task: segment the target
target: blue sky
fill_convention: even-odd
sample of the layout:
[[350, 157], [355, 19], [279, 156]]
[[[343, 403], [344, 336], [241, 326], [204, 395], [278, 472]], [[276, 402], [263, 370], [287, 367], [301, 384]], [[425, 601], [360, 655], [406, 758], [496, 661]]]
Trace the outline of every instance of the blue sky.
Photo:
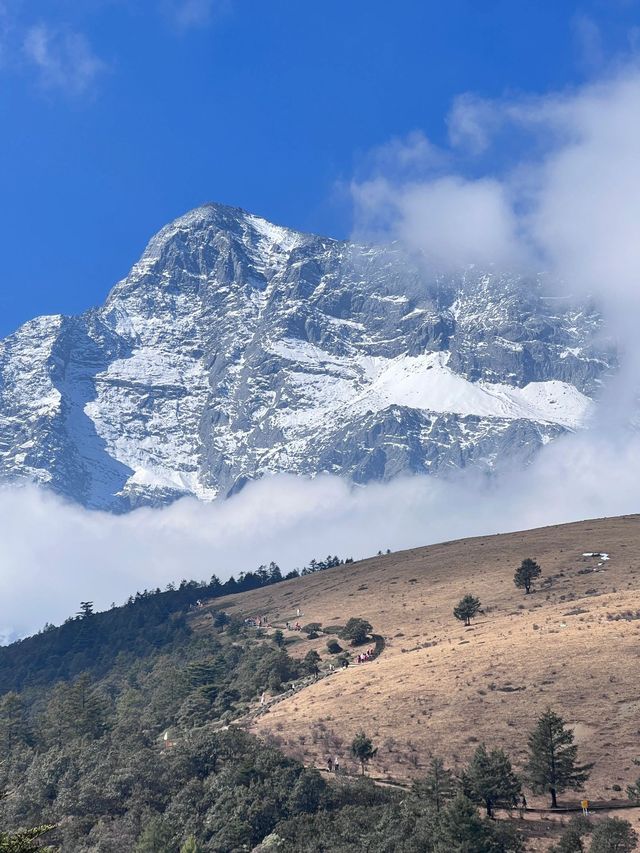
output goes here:
[[436, 144], [446, 144], [446, 117], [454, 98], [467, 91], [489, 99], [526, 92], [543, 93], [583, 84], [613, 56], [632, 49], [640, 31], [640, 5], [632, 0], [449, 0], [445, 3], [426, 0], [324, 0], [320, 3], [289, 0], [99, 0], [0, 0], [0, 230], [3, 265], [0, 289], [0, 336], [38, 313], [74, 313], [101, 302], [112, 284], [126, 273], [151, 234], [175, 216], [207, 200], [236, 204], [283, 224], [341, 237], [350, 233], [351, 213], [347, 195], [340, 189], [361, 167], [371, 149], [418, 129]]

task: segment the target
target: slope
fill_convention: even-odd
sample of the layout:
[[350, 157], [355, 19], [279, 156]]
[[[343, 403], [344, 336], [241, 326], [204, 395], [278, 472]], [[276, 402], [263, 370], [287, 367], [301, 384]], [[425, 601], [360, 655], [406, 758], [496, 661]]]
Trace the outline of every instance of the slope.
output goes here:
[[[349, 667], [278, 703], [252, 724], [256, 733], [273, 736], [290, 753], [324, 766], [327, 755], [340, 750], [344, 763], [349, 761], [345, 746], [357, 730], [364, 729], [380, 748], [373, 768], [378, 775], [405, 780], [419, 775], [431, 753], [440, 754], [459, 769], [480, 741], [504, 747], [520, 767], [526, 752], [526, 735], [541, 712], [550, 705], [572, 723], [583, 759], [596, 762], [588, 790], [591, 798], [606, 796], [634, 781], [638, 774], [633, 761], [640, 753], [638, 730], [640, 694], [634, 673], [640, 651], [640, 516], [627, 516], [545, 528], [526, 532], [450, 542], [374, 558], [215, 602], [235, 614], [267, 613], [274, 627], [295, 619], [299, 607], [303, 623], [343, 624], [351, 616], [365, 617], [386, 640], [386, 650], [373, 662]], [[513, 586], [513, 572], [525, 556], [537, 559], [544, 573], [534, 592], [527, 596]], [[480, 597], [484, 611], [467, 630], [452, 618], [452, 608], [466, 591]], [[292, 645], [292, 654], [302, 655], [315, 647], [327, 662], [326, 636]], [[610, 560], [584, 554], [606, 551]]]

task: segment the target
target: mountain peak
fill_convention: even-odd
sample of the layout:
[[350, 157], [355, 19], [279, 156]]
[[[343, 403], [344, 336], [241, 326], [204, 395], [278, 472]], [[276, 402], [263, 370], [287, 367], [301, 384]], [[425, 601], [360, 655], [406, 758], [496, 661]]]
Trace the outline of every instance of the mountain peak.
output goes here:
[[435, 473], [472, 464], [491, 471], [501, 459], [526, 461], [546, 442], [585, 423], [600, 376], [616, 364], [612, 353], [595, 351], [593, 341], [602, 321], [592, 309], [551, 306], [529, 280], [469, 272], [464, 281], [430, 278], [395, 249], [368, 246], [365, 251], [273, 224], [243, 209], [208, 203], [177, 218], [153, 237], [140, 261], [112, 291], [102, 308], [40, 327], [27, 324], [0, 347], [0, 479], [33, 479], [89, 506], [122, 510], [144, 503], [161, 503], [186, 494], [205, 499], [228, 495], [248, 480], [278, 471], [309, 475], [327, 471], [360, 483], [411, 473]]

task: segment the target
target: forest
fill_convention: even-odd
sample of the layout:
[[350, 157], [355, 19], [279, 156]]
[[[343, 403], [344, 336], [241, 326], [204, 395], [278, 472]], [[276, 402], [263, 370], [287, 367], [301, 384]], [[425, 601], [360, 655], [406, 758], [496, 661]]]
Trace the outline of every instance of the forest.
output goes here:
[[[0, 853], [26, 853], [37, 850], [110, 853], [239, 853], [243, 851], [297, 851], [323, 853], [364, 850], [374, 853], [520, 853], [528, 848], [515, 820], [492, 820], [496, 809], [518, 810], [522, 799], [522, 785], [504, 752], [480, 745], [463, 773], [455, 775], [440, 758], [432, 757], [424, 774], [409, 788], [376, 785], [366, 772], [377, 748], [364, 731], [357, 734], [350, 746], [352, 758], [361, 764], [361, 776], [322, 772], [282, 753], [275, 738], [267, 742], [244, 731], [243, 720], [265, 692], [277, 697], [303, 677], [317, 677], [319, 656], [312, 650], [303, 660], [292, 657], [280, 631], [269, 634], [253, 620], [227, 614], [214, 600], [222, 595], [284, 580], [277, 566], [273, 564], [223, 584], [182, 581], [177, 587], [135, 594], [124, 605], [96, 614], [91, 602], [82, 602], [77, 614], [58, 627], [49, 626], [34, 636], [0, 650]], [[548, 711], [532, 735], [531, 778], [555, 798], [556, 789], [579, 788], [591, 768], [579, 764], [571, 736], [560, 717]], [[626, 822], [613, 820], [596, 826], [589, 849], [594, 853], [633, 851], [636, 835]], [[589, 820], [571, 823], [555, 849], [560, 853], [580, 853], [592, 829]], [[371, 641], [372, 625], [355, 616], [340, 630], [339, 637], [354, 646]], [[545, 762], [547, 729], [552, 733], [558, 771], [551, 787]], [[613, 849], [597, 838], [603, 827], [623, 840]], [[342, 563], [337, 557], [305, 567], [306, 573]], [[311, 637], [315, 623], [302, 629]]]

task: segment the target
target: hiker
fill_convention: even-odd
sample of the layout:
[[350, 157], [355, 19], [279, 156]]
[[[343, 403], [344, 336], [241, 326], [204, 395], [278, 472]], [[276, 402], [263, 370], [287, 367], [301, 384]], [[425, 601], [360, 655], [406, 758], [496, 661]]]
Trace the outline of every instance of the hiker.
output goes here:
[[262, 706], [266, 705], [265, 704], [266, 699], [266, 695], [264, 691], [261, 695], [260, 704]]
[[520, 809], [519, 807], [520, 818], [523, 818], [524, 812], [527, 808], [527, 801], [525, 796], [522, 792], [521, 798]]
[[588, 812], [589, 802], [586, 798], [581, 801], [582, 810], [582, 814], [588, 817], [589, 811]]
[[336, 757], [334, 760], [334, 771], [337, 776], [338, 776], [340, 767], [339, 763], [339, 759], [336, 755]]
[[327, 756], [327, 767], [329, 772], [331, 773], [333, 769], [333, 764], [331, 756]]

